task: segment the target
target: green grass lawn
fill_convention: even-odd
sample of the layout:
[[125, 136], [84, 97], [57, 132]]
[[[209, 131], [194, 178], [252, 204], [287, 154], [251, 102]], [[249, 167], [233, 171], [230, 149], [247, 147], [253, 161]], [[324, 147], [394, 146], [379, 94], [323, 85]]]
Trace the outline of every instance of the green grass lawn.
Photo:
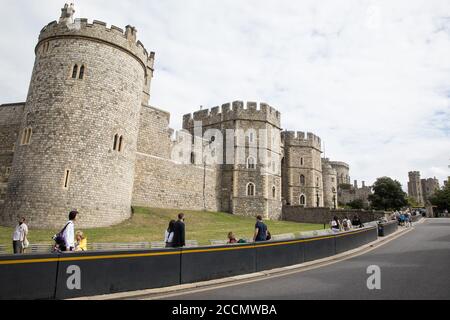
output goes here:
[[[132, 218], [118, 225], [106, 228], [83, 229], [83, 231], [88, 238], [88, 242], [139, 242], [164, 241], [164, 233], [171, 219], [176, 220], [176, 216], [181, 210], [145, 208], [135, 208], [135, 213]], [[229, 231], [233, 231], [237, 238], [252, 238], [254, 230], [255, 218], [241, 217], [225, 213], [221, 213], [197, 211], [189, 211], [183, 210], [186, 215], [186, 240], [196, 240], [202, 245], [208, 245], [210, 240], [225, 240]], [[304, 224], [292, 222], [278, 221], [266, 221], [268, 228], [272, 235], [290, 233], [297, 233], [307, 231], [323, 229], [324, 225], [312, 224]], [[60, 230], [55, 229], [49, 230], [40, 230], [30, 229], [29, 238], [30, 243], [52, 243], [51, 237]], [[13, 228], [0, 227], [0, 244], [7, 245], [9, 250], [12, 248], [11, 239]]]

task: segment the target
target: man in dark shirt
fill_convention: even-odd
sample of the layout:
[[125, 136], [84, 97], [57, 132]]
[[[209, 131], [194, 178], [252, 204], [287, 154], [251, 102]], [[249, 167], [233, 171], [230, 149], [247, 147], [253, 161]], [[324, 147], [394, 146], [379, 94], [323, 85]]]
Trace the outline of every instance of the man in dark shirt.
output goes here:
[[186, 246], [185, 245], [185, 230], [184, 215], [185, 214], [181, 213], [178, 216], [178, 221], [175, 223], [174, 228], [173, 247], [177, 248]]
[[259, 242], [266, 241], [267, 239], [267, 227], [263, 222], [262, 216], [258, 215], [257, 217], [257, 221], [255, 227], [254, 242]]

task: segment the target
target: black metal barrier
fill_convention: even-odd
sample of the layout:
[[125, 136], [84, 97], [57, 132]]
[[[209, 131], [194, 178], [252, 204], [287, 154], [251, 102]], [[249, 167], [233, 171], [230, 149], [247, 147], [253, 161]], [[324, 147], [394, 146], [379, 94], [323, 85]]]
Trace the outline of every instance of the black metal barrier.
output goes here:
[[282, 267], [294, 265], [335, 255], [371, 242], [377, 239], [377, 227], [372, 227], [344, 233], [291, 240], [227, 246], [174, 249], [78, 253], [72, 254], [38, 255], [8, 256], [0, 257], [0, 299], [62, 299], [157, 288], [246, 274]]
[[256, 268], [256, 253], [254, 244], [245, 244], [247, 245], [226, 246], [183, 249], [181, 259], [181, 284], [184, 284], [210, 280], [255, 272]]
[[385, 222], [387, 223], [379, 223], [378, 226], [378, 236], [380, 237], [384, 237], [394, 233], [398, 230], [398, 225], [399, 225], [398, 221], [394, 220], [396, 221]]

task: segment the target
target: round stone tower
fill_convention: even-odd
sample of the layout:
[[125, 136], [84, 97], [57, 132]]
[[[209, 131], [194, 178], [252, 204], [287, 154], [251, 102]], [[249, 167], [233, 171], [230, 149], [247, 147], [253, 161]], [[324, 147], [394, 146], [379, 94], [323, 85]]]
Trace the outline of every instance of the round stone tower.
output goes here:
[[324, 206], [333, 209], [337, 209], [338, 204], [337, 193], [338, 186], [337, 183], [337, 173], [335, 169], [333, 169], [328, 158], [322, 158], [322, 166], [323, 186], [324, 202]]
[[52, 22], [42, 29], [35, 51], [36, 57], [20, 132], [16, 147], [2, 219], [5, 224], [14, 224], [19, 216], [25, 216], [32, 227], [60, 227], [67, 219], [69, 210], [76, 209], [81, 213], [77, 226], [85, 228], [108, 226], [122, 221], [130, 217], [132, 191], [140, 110], [142, 104], [148, 102], [153, 69], [154, 53], [148, 53], [136, 38], [136, 29], [128, 25], [125, 31], [116, 27], [107, 28], [105, 23], [98, 21], [89, 24], [87, 19], [73, 19], [74, 10], [72, 6], [65, 5], [59, 22]]

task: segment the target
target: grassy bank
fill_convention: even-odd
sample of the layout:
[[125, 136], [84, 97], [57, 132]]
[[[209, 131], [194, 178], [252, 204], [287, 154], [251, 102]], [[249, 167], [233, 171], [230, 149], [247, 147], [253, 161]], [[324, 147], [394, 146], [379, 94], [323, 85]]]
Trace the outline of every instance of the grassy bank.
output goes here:
[[[163, 241], [164, 236], [164, 232], [170, 220], [175, 219], [180, 210], [144, 208], [135, 208], [135, 213], [132, 218], [118, 225], [106, 228], [101, 228], [87, 229], [83, 230], [87, 236], [89, 242], [140, 242]], [[251, 218], [236, 216], [225, 213], [221, 213], [197, 211], [188, 211], [184, 210], [186, 217], [186, 240], [196, 240], [201, 244], [206, 245], [211, 240], [225, 240], [228, 232], [233, 231], [238, 238], [251, 238], [254, 230], [255, 219]], [[268, 228], [273, 235], [323, 229], [323, 225], [311, 224], [304, 224], [292, 222], [278, 221], [267, 221]], [[55, 229], [49, 230], [37, 230], [31, 229], [29, 237], [30, 243], [51, 243], [51, 237], [60, 230]], [[13, 230], [12, 228], [0, 227], [0, 243], [11, 247], [11, 237]]]

